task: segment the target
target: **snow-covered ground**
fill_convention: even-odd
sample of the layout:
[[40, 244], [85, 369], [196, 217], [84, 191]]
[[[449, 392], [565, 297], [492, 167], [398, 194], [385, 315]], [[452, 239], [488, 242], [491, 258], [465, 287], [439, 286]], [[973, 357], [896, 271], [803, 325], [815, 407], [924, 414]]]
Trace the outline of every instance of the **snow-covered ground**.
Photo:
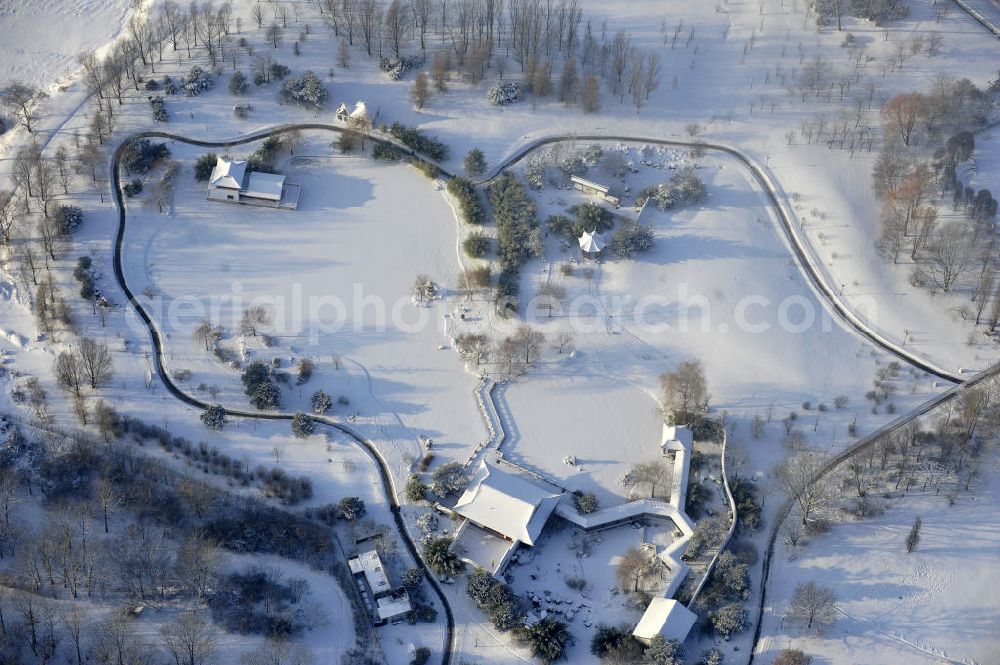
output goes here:
[[60, 85], [68, 84], [79, 66], [76, 61], [77, 55], [102, 48], [123, 30], [134, 3], [129, 0], [6, 0], [0, 7], [0, 32], [3, 42], [3, 57], [0, 63], [0, 86], [18, 79], [54, 93]]
[[[522, 271], [528, 291], [549, 274], [575, 296], [632, 299], [609, 323], [601, 304], [576, 322], [597, 324], [575, 336], [573, 359], [548, 350], [537, 368], [504, 392], [519, 435], [506, 451], [516, 461], [614, 501], [621, 499], [621, 471], [657, 447], [656, 375], [688, 357], [704, 360], [715, 412], [728, 411], [736, 438], [762, 476], [783, 453], [779, 420], [794, 412], [809, 444], [836, 449], [848, 444], [847, 425], [856, 418], [862, 435], [890, 417], [861, 397], [887, 357], [835, 323], [824, 328], [824, 310], [794, 265], [763, 199], [742, 168], [729, 158], [707, 157], [701, 172], [711, 191], [707, 205], [656, 216], [657, 249], [630, 262], [604, 261], [591, 278], [561, 275], [555, 265], [566, 258], [550, 240], [548, 262], [533, 261]], [[130, 203], [125, 270], [132, 288], [168, 304], [224, 296], [298, 298], [331, 295], [348, 305], [343, 328], [324, 330], [337, 308], [281, 330], [272, 349], [251, 345], [257, 357], [316, 358], [319, 368], [302, 391], [284, 390], [285, 409], [303, 409], [318, 386], [350, 402], [333, 408], [386, 454], [398, 482], [421, 452], [418, 436], [430, 436], [439, 461], [465, 460], [486, 434], [472, 395], [476, 380], [448, 347], [442, 319], [460, 303], [453, 293], [425, 308], [410, 303], [410, 284], [420, 272], [451, 289], [462, 261], [453, 213], [431, 183], [411, 169], [332, 154], [329, 134], [316, 134], [296, 154], [315, 157], [283, 163], [290, 180], [304, 184], [302, 206], [296, 213], [207, 204], [189, 166], [201, 151], [173, 142], [169, 147], [184, 166], [169, 216]], [[602, 111], [588, 117], [551, 100], [499, 109], [487, 105], [481, 91], [456, 80], [421, 112], [405, 102], [409, 82], [390, 82], [355, 48], [350, 70], [335, 69], [329, 109], [319, 114], [278, 104], [273, 85], [250, 92], [251, 118], [236, 121], [224, 79], [203, 97], [167, 99], [170, 132], [219, 139], [282, 122], [330, 120], [337, 102], [364, 99], [380, 120], [416, 123], [450, 143], [452, 166], [475, 144], [495, 163], [535, 137], [563, 131], [682, 137], [686, 123], [703, 122], [707, 139], [738, 146], [768, 168], [801, 218], [818, 262], [856, 310], [878, 313], [871, 323], [911, 349], [950, 369], [981, 367], [996, 356], [992, 347], [967, 345], [971, 326], [950, 313], [957, 302], [910, 289], [905, 270], [888, 267], [874, 249], [879, 210], [867, 182], [875, 152], [855, 154], [784, 138], [803, 120], [839, 113], [835, 103], [791, 99], [780, 87], [780, 75], [821, 53], [845, 71], [851, 67], [841, 33], [817, 31], [799, 1], [705, 3], [653, 0], [609, 3], [586, 0], [581, 4], [597, 33], [606, 17], [609, 35], [626, 28], [638, 46], [659, 49], [664, 61], [663, 84], [639, 113], [602, 91]], [[264, 464], [279, 445], [288, 470], [313, 476], [319, 503], [351, 493], [364, 497], [374, 518], [390, 521], [371, 467], [354, 448], [317, 437], [303, 443], [290, 442], [286, 426], [245, 423], [210, 438], [194, 412], [156, 386], [144, 388], [149, 343], [134, 316], [119, 308], [106, 327], [73, 295], [79, 322], [88, 334], [109, 339], [115, 351], [117, 378], [106, 394], [119, 408]], [[0, 39], [5, 57], [0, 82], [23, 77], [50, 91], [35, 137], [67, 145], [89, 124], [82, 85], [62, 78], [79, 51], [100, 46], [118, 33], [125, 19], [123, 0], [81, 0], [75, 3], [12, 2], [0, 7]], [[911, 18], [879, 28], [849, 19], [845, 26], [873, 55], [865, 69], [883, 95], [924, 88], [937, 71], [965, 75], [981, 86], [995, 75], [996, 41], [957, 10], [936, 21], [936, 3], [914, 0]], [[4, 331], [0, 343], [19, 372], [43, 376], [61, 424], [71, 425], [70, 409], [49, 377], [54, 348], [36, 340], [35, 326], [23, 304], [31, 289], [8, 275], [0, 308]], [[233, 406], [245, 404], [236, 372], [214, 360], [161, 308], [170, 368], [193, 371], [186, 388]], [[124, 305], [108, 274], [116, 215], [89, 190], [83, 175], [68, 198], [83, 205], [88, 216], [72, 251], [55, 264], [60, 282], [76, 293], [69, 273], [77, 255], [92, 254], [113, 302]], [[294, 27], [312, 26], [299, 56], [292, 55], [293, 29], [275, 51], [254, 28], [249, 2], [236, 4], [250, 45], [300, 71], [330, 72], [335, 47], [311, 5], [302, 5]], [[525, 656], [486, 628], [458, 585], [452, 589], [459, 627], [458, 656], [507, 663]], [[939, 57], [913, 56], [902, 69], [885, 73], [896, 41], [934, 30], [946, 38]], [[828, 538], [835, 566], [879, 538], [873, 530], [855, 547], [840, 549], [839, 532], [878, 524], [903, 532], [910, 521], [899, 509], [871, 522], [838, 528]], [[960, 560], [952, 554], [933, 567], [937, 602], [958, 612], [970, 586], [945, 571]], [[151, 125], [144, 92], [128, 91], [129, 102], [119, 110], [115, 140]], [[938, 389], [928, 378], [904, 370], [897, 382], [896, 410], [905, 411]], [[846, 637], [809, 645], [838, 664], [849, 647], [866, 663], [866, 646]], [[988, 663], [989, 651], [953, 651], [945, 632], [960, 628], [949, 623], [932, 639], [913, 641]], [[385, 303], [390, 325], [378, 330], [375, 303], [355, 317], [356, 287]], [[789, 318], [812, 310], [819, 322], [798, 333], [781, 326], [782, 302]], [[750, 440], [748, 420], [773, 406], [774, 420], [761, 440]], [[872, 639], [885, 663], [911, 662], [912, 654]], [[687, 332], [675, 326], [692, 303], [701, 303], [711, 318], [694, 317]], [[653, 326], [639, 325], [635, 302], [651, 295], [665, 298], [642, 312]], [[218, 322], [233, 330], [241, 307], [223, 304]], [[538, 196], [542, 213], [555, 212], [561, 191]], [[1, 139], [8, 150], [31, 139], [18, 129]], [[843, 411], [817, 411], [842, 393], [851, 399]], [[403, 662], [408, 635], [393, 639], [394, 661]], [[992, 157], [985, 140], [976, 152], [984, 174]], [[768, 331], [751, 332], [737, 320], [741, 311]], [[157, 72], [178, 75], [191, 65], [160, 63]], [[685, 24], [675, 49], [665, 45], [681, 17]], [[878, 625], [909, 640], [908, 631], [879, 617]], [[501, 334], [509, 325], [484, 316], [484, 325]], [[578, 470], [562, 465], [566, 453], [582, 460]], [[796, 564], [823, 555], [815, 543]], [[851, 615], [875, 620], [863, 602]], [[927, 605], [921, 620], [931, 627], [937, 618]], [[250, 59], [240, 51], [240, 70], [249, 71]], [[539, 322], [552, 333], [566, 322]], [[541, 558], [561, 549], [539, 545]], [[887, 537], [886, 557], [900, 548]], [[979, 607], [990, 620], [988, 597]]]
[[[857, 522], [841, 523], [797, 552], [778, 549], [771, 574], [782, 582], [775, 586], [769, 611], [765, 613], [761, 649], [771, 653], [791, 645], [835, 664], [960, 662], [984, 664], [995, 662], [1000, 642], [994, 627], [1000, 622], [994, 583], [1000, 570], [1000, 528], [996, 507], [1000, 498], [1000, 472], [995, 455], [984, 465], [982, 481], [972, 494], [961, 494], [953, 507], [944, 495], [914, 487], [905, 497], [891, 500], [884, 515]], [[811, 580], [836, 590], [839, 613], [836, 623], [817, 636], [785, 625], [782, 618], [796, 583]], [[912, 553], [905, 552], [904, 541], [916, 516], [922, 519], [919, 547]]]

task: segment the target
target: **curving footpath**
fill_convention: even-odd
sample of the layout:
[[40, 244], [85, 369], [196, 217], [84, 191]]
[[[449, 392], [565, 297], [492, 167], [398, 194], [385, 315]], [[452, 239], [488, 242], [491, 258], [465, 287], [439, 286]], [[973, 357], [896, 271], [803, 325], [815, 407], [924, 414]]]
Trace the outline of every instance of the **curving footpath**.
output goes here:
[[[911, 365], [939, 378], [958, 385], [912, 413], [902, 416], [831, 461], [820, 475], [824, 475], [845, 459], [874, 443], [875, 438], [921, 415], [952, 398], [960, 387], [971, 385], [983, 379], [987, 372], [966, 383], [959, 377], [896, 345], [857, 317], [825, 282], [816, 267], [809, 259], [807, 250], [795, 231], [792, 218], [781, 201], [777, 187], [767, 173], [746, 154], [733, 147], [722, 144], [634, 136], [589, 134], [560, 134], [537, 139], [526, 144], [495, 167], [487, 177], [474, 181], [478, 185], [485, 185], [497, 178], [507, 168], [542, 146], [565, 141], [612, 141], [644, 143], [689, 149], [696, 148], [721, 152], [733, 157], [744, 165], [767, 195], [771, 206], [778, 215], [785, 236], [811, 286], [843, 323], [880, 348]], [[160, 138], [202, 147], [216, 148], [238, 146], [296, 130], [344, 131], [344, 127], [323, 123], [301, 123], [282, 125], [228, 140], [216, 141], [196, 139], [161, 131], [144, 131], [129, 135], [115, 149], [110, 169], [110, 181], [119, 218], [113, 261], [115, 279], [132, 307], [147, 329], [154, 351], [156, 373], [170, 394], [187, 405], [203, 410], [213, 406], [185, 392], [174, 383], [165, 366], [163, 339], [152, 318], [127, 284], [122, 267], [127, 213], [120, 184], [120, 161], [124, 147], [131, 139]], [[440, 584], [420, 556], [416, 544], [409, 534], [402, 516], [391, 474], [384, 459], [372, 442], [351, 428], [326, 416], [309, 415], [314, 421], [343, 433], [363, 449], [375, 464], [399, 534], [415, 562], [423, 568], [427, 578], [444, 608], [447, 622], [446, 645], [442, 658], [442, 665], [450, 665], [455, 638], [454, 615]], [[754, 638], [755, 646], [759, 636], [768, 573], [777, 533], [775, 525], [769, 541], [760, 588], [760, 601]], [[291, 420], [291, 413], [259, 412], [225, 408], [226, 415], [265, 420]], [[406, 155], [433, 163], [446, 177], [454, 177], [453, 173], [394, 140], [383, 136], [370, 134], [369, 139], [393, 145]], [[791, 508], [780, 510], [777, 525]]]
[[[191, 139], [162, 132], [143, 132], [131, 135], [115, 149], [111, 167], [111, 183], [119, 218], [113, 258], [113, 266], [115, 278], [131, 306], [144, 323], [154, 348], [155, 367], [158, 376], [171, 395], [186, 404], [205, 411], [211, 405], [179, 389], [166, 369], [164, 362], [164, 344], [160, 333], [149, 314], [127, 284], [122, 267], [123, 252], [126, 227], [126, 209], [120, 184], [120, 161], [123, 150], [128, 141], [137, 138], [165, 138], [205, 147], [228, 147], [247, 143], [297, 129], [322, 129], [342, 131], [338, 126], [318, 125], [286, 125], [232, 140], [216, 142]], [[425, 576], [437, 595], [444, 609], [446, 618], [446, 640], [441, 665], [450, 665], [455, 641], [455, 624], [453, 612], [435, 575], [429, 569], [419, 554], [416, 544], [410, 536], [402, 516], [391, 474], [384, 459], [372, 442], [354, 430], [326, 416], [310, 415], [312, 420], [343, 433], [363, 449], [375, 465], [395, 523], [402, 540], [416, 564], [423, 568]], [[226, 415], [263, 420], [291, 420], [294, 414], [286, 413], [245, 411], [239, 409], [225, 408]]]

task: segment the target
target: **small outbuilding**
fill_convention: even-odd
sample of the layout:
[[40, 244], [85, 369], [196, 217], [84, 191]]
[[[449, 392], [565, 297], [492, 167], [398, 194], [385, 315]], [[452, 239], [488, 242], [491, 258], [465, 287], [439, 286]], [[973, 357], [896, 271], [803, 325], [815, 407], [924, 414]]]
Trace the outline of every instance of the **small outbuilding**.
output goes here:
[[341, 102], [336, 111], [336, 119], [341, 122], [348, 122], [349, 120], [350, 113], [345, 103]]
[[618, 196], [612, 194], [609, 187], [601, 184], [590, 181], [578, 176], [574, 175], [569, 178], [574, 188], [587, 194], [607, 202], [615, 206], [616, 208], [620, 206], [620, 200]]
[[244, 160], [230, 160], [219, 156], [209, 179], [207, 198], [212, 200], [250, 205], [293, 209], [297, 209], [301, 188], [299, 184], [286, 183], [284, 175], [256, 171], [248, 173], [248, 163]]
[[348, 565], [371, 616], [372, 621], [377, 625], [400, 620], [412, 610], [412, 604], [406, 589], [392, 587], [382, 561], [376, 550], [368, 550], [348, 559]]
[[656, 635], [661, 635], [668, 640], [685, 641], [698, 616], [676, 600], [662, 597], [655, 597], [649, 604], [632, 634], [636, 639], [648, 645]]
[[578, 240], [582, 257], [586, 260], [596, 260], [600, 258], [604, 247], [603, 241], [597, 236], [596, 232], [584, 232]]

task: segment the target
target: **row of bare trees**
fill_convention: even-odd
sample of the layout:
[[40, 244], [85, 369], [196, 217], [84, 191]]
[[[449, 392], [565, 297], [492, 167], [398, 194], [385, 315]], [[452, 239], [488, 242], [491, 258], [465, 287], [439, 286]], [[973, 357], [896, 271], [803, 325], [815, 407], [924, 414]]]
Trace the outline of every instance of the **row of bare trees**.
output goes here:
[[809, 532], [823, 529], [834, 517], [837, 509], [862, 517], [875, 513], [881, 508], [875, 497], [887, 492], [930, 491], [944, 495], [952, 504], [960, 493], [972, 491], [980, 475], [985, 446], [1000, 432], [1000, 383], [994, 378], [966, 390], [949, 403], [930, 428], [924, 429], [918, 420], [913, 420], [883, 435], [831, 471], [826, 471], [829, 461], [826, 454], [804, 451], [780, 463], [774, 470], [775, 481], [780, 490], [794, 502], [795, 518], [786, 522], [786, 539], [794, 546]]

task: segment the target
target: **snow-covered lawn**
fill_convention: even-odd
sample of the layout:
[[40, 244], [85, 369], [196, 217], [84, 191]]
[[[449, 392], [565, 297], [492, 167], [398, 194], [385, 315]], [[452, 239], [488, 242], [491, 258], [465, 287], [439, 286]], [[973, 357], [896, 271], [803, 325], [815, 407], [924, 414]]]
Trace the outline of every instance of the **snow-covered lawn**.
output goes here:
[[[771, 654], [790, 644], [838, 665], [869, 663], [940, 663], [933, 653], [966, 663], [992, 663], [1000, 649], [1000, 639], [994, 629], [1000, 622], [994, 583], [1000, 571], [1000, 527], [996, 507], [1000, 498], [1000, 476], [994, 454], [984, 466], [982, 483], [972, 494], [961, 493], [952, 507], [945, 496], [913, 489], [906, 497], [890, 501], [886, 513], [872, 519], [837, 524], [829, 533], [813, 538], [807, 546], [795, 553], [778, 549], [771, 577], [782, 581], [774, 586], [771, 607], [764, 617], [763, 647]], [[795, 583], [811, 580], [836, 589], [841, 616], [823, 635], [810, 635], [781, 622]], [[903, 543], [915, 517], [922, 519], [919, 547], [908, 555]]]
[[[357, 428], [386, 444], [397, 473], [404, 478], [410, 461], [421, 454], [417, 436], [430, 436], [445, 454], [457, 456], [485, 434], [472, 398], [475, 378], [464, 374], [454, 352], [436, 350], [444, 342], [440, 305], [416, 306], [410, 298], [414, 276], [423, 273], [445, 286], [455, 283], [455, 219], [430, 181], [408, 167], [376, 164], [366, 159], [334, 156], [328, 145], [333, 135], [323, 134], [299, 152], [318, 156], [290, 165], [287, 179], [304, 187], [299, 209], [293, 212], [205, 201], [203, 185], [194, 181], [188, 168], [200, 151], [174, 143], [171, 148], [187, 167], [179, 180], [175, 206], [168, 217], [132, 204], [126, 241], [126, 277], [136, 291], [154, 294], [153, 314], [169, 337], [168, 367], [192, 371], [189, 386], [218, 386], [218, 401], [233, 406], [247, 405], [237, 374], [191, 339], [192, 325], [204, 316], [237, 337], [243, 308], [264, 303], [273, 313], [273, 349], [250, 338], [245, 360], [278, 357], [295, 377], [288, 356], [313, 358], [318, 368], [308, 385], [283, 392], [283, 409], [308, 411], [311, 392], [321, 388], [334, 397], [347, 396], [350, 405], [334, 404], [334, 413], [342, 417], [357, 413]], [[181, 308], [181, 303], [202, 303], [203, 313]], [[435, 410], [458, 404], [448, 417]], [[222, 340], [234, 348], [235, 339]]]

